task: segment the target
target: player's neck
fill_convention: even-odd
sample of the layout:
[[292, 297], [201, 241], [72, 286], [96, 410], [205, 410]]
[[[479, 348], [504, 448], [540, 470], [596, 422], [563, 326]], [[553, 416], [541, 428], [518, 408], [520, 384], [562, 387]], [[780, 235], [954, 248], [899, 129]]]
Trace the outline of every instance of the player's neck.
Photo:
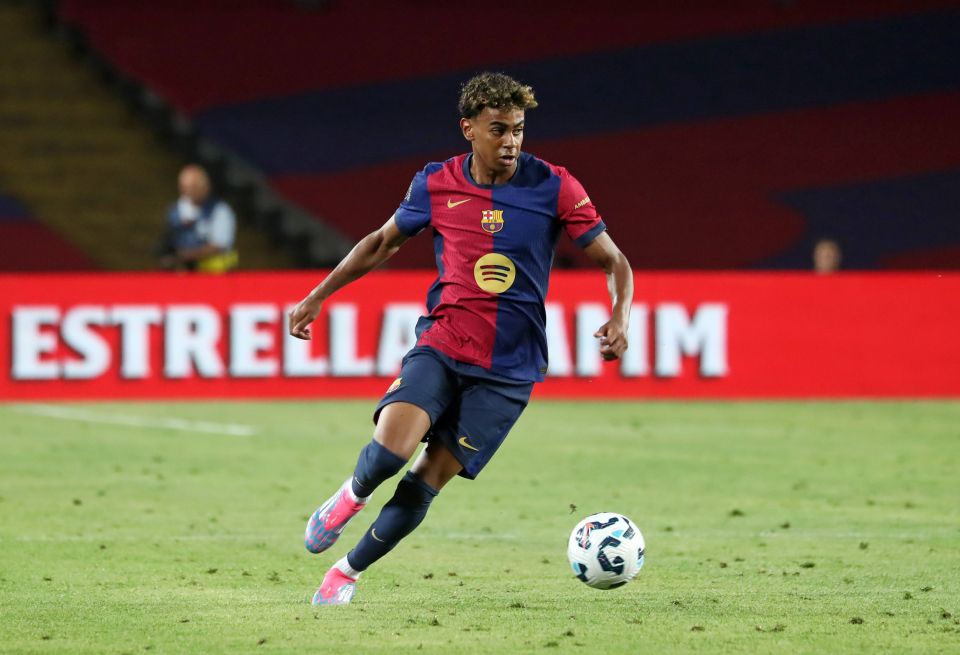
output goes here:
[[491, 168], [482, 164], [479, 158], [473, 153], [470, 164], [469, 170], [472, 178], [477, 184], [490, 185], [504, 184], [510, 180], [516, 172], [518, 167], [518, 160], [515, 160], [509, 169], [501, 170]]

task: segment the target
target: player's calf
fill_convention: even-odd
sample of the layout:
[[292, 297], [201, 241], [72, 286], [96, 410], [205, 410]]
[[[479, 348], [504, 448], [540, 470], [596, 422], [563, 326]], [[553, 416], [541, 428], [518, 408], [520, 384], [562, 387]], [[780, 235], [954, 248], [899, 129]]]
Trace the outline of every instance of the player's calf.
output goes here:
[[368, 498], [381, 483], [397, 474], [406, 463], [407, 459], [392, 452], [373, 438], [360, 453], [351, 484], [351, 488], [355, 496], [362, 500]]
[[420, 524], [426, 515], [431, 503], [438, 493], [437, 489], [433, 488], [412, 472], [408, 472], [400, 481], [393, 496], [383, 508], [380, 514], [354, 549], [349, 552], [346, 558], [348, 564], [353, 570], [362, 571], [385, 555]]

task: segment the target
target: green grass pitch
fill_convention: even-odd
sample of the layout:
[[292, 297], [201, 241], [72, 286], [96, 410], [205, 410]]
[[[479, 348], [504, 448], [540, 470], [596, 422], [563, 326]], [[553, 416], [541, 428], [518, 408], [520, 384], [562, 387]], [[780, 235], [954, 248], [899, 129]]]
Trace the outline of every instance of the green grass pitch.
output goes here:
[[[0, 405], [0, 651], [7, 653], [153, 653], [322, 652], [326, 653], [725, 652], [960, 652], [960, 403], [559, 403], [535, 401], [478, 481], [455, 480], [441, 493], [422, 527], [363, 577], [353, 606], [315, 609], [307, 601], [329, 565], [347, 551], [393, 490], [388, 482], [330, 552], [312, 556], [302, 548], [305, 518], [352, 471], [357, 451], [369, 439], [371, 402]], [[568, 532], [582, 516], [602, 509], [625, 513], [641, 527], [647, 541], [646, 565], [634, 582], [616, 591], [592, 591], [574, 578], [564, 557]], [[171, 420], [248, 425], [252, 434], [217, 434], [218, 427]]]

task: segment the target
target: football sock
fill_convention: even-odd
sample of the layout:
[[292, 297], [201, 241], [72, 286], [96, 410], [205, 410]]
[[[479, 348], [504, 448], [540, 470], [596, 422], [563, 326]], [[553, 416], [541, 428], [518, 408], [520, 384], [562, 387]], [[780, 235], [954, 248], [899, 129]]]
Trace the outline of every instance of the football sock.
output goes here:
[[408, 471], [398, 484], [395, 493], [354, 549], [347, 554], [347, 562], [354, 571], [363, 571], [394, 548], [398, 543], [421, 523], [438, 491], [412, 473]]
[[348, 496], [354, 503], [359, 504], [366, 504], [371, 496], [366, 496], [362, 497], [358, 496], [353, 490], [353, 485], [351, 480], [351, 484], [346, 485], [346, 491]]
[[334, 564], [334, 567], [338, 569], [343, 574], [355, 580], [360, 577], [361, 572], [351, 567], [348, 562], [346, 556], [344, 556]]
[[375, 440], [371, 440], [361, 451], [350, 486], [354, 499], [358, 502], [364, 502], [382, 482], [393, 476], [401, 470], [406, 463], [405, 459], [393, 453]]

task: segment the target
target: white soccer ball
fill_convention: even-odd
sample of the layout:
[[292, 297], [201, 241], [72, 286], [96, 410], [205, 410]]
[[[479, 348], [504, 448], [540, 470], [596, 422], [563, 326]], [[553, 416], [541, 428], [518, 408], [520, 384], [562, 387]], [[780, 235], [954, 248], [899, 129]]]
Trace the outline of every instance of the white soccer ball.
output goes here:
[[623, 586], [636, 576], [644, 562], [645, 542], [642, 534], [633, 522], [621, 514], [605, 512], [590, 515], [577, 524], [570, 535], [567, 554], [570, 565], [577, 578], [592, 588], [606, 590]]

